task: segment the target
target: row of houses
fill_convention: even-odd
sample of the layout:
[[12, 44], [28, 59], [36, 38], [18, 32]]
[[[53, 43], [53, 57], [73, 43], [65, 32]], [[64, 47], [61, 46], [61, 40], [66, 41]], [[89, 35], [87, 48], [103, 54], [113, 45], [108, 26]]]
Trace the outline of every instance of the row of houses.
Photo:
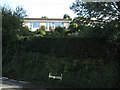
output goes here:
[[38, 30], [41, 26], [45, 26], [46, 27], [46, 31], [54, 30], [56, 27], [60, 26], [65, 28], [66, 29], [69, 27], [70, 23], [71, 22], [67, 19], [51, 18], [26, 18], [22, 19], [24, 20], [24, 25], [29, 27], [31, 31], [36, 31], [37, 28]]

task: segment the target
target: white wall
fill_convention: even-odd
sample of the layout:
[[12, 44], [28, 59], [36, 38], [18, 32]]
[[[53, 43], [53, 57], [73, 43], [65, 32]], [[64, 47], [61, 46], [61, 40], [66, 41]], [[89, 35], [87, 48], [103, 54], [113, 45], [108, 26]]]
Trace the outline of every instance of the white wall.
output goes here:
[[68, 23], [64, 23], [64, 25], [66, 28], [67, 30], [70, 24]]

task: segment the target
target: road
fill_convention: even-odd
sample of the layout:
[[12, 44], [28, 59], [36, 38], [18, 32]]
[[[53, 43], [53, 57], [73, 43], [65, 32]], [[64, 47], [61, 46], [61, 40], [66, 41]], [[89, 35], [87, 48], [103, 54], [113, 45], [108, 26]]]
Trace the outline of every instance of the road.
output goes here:
[[[20, 89], [25, 88], [42, 88], [40, 86], [32, 84], [28, 82], [20, 81], [15, 80], [6, 78], [7, 77], [4, 77], [0, 78], [0, 90], [2, 87], [2, 90], [5, 90], [6, 87], [6, 89], [9, 88], [7, 89], [14, 88], [22, 88]], [[44, 90], [45, 90], [45, 89], [44, 88]]]

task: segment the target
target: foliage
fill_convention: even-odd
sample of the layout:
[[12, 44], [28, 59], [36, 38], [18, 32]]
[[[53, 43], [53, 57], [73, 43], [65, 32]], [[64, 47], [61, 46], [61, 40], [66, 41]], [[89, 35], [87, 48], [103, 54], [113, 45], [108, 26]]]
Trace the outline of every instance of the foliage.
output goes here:
[[26, 42], [25, 45], [26, 43], [25, 51], [30, 52], [28, 51], [39, 52], [43, 54], [50, 55], [57, 57], [61, 57], [65, 56], [63, 57], [78, 58], [88, 58], [86, 57], [94, 58], [107, 57], [105, 56], [106, 54], [106, 48], [105, 44], [106, 46], [104, 39], [101, 39], [97, 38], [99, 39], [95, 38], [97, 39], [91, 38], [82, 38], [84, 39], [76, 38], [66, 38], [64, 37], [63, 39], [63, 36], [58, 36], [62, 34], [59, 33], [55, 34], [55, 31], [54, 34], [51, 35], [51, 38], [49, 34], [47, 37], [47, 35], [41, 38], [42, 37], [38, 37], [31, 39], [32, 40]]
[[78, 37], [81, 38], [99, 38], [97, 37], [102, 38], [103, 38], [100, 34], [99, 30], [100, 31], [102, 31], [101, 28], [97, 27], [98, 26], [94, 27], [90, 25], [82, 24], [80, 24], [80, 26], [79, 24], [77, 28], [78, 30], [78, 34], [79, 32]]
[[41, 25], [39, 30], [41, 31], [45, 31], [46, 29], [47, 28], [43, 25]]
[[34, 34], [29, 30], [29, 29], [26, 25], [25, 27], [21, 27], [20, 31], [18, 31], [18, 35], [21, 36], [30, 36]]
[[45, 34], [46, 36], [45, 30], [46, 32], [46, 27], [43, 25], [41, 25], [40, 28], [35, 31], [37, 34], [40, 34], [44, 36]]
[[26, 10], [25, 10], [20, 6], [16, 7], [16, 8], [13, 14], [15, 17], [22, 18], [27, 17]]
[[25, 16], [26, 16], [25, 11], [23, 8], [19, 7], [16, 8], [16, 11], [13, 11], [9, 8], [3, 7], [1, 8], [2, 14], [2, 31], [3, 45], [3, 52], [8, 49], [13, 49], [12, 45], [13, 46], [14, 46], [17, 39], [17, 34], [20, 32], [22, 32], [23, 21], [20, 19]]
[[42, 18], [47, 19], [45, 18], [49, 18], [46, 16], [42, 16]]
[[47, 34], [43, 37], [46, 38], [65, 38], [66, 36], [65, 35], [65, 31], [64, 31], [61, 33], [57, 31], [50, 31], [45, 33]]
[[[81, 24], [90, 24], [94, 25], [94, 23], [96, 21], [92, 20], [90, 21], [89, 19], [83, 16], [77, 16], [79, 17], [75, 17], [72, 22], [74, 23]], [[97, 25], [99, 23], [95, 23]]]
[[59, 32], [60, 33], [61, 33], [65, 31], [63, 27], [59, 26], [55, 28], [55, 31]]
[[30, 31], [28, 27], [26, 25], [25, 27], [21, 27], [20, 31], [18, 31], [17, 36], [19, 40], [25, 39], [23, 40], [28, 39], [34, 35], [34, 33]]
[[[117, 72], [117, 64], [115, 64], [111, 66], [108, 64], [109, 65], [105, 65], [101, 66], [99, 63], [96, 67], [95, 63], [96, 64], [95, 62], [90, 64], [84, 64], [79, 60], [74, 59], [71, 61], [67, 60], [67, 58], [58, 58], [50, 57], [43, 55], [42, 55], [39, 53], [28, 52], [24, 53], [21, 50], [20, 52], [16, 52], [12, 58], [11, 57], [11, 62], [7, 63], [3, 66], [3, 73], [4, 75], [18, 80], [22, 80], [29, 81], [33, 82], [42, 86], [47, 86], [56, 87], [54, 86], [61, 87], [84, 88], [88, 87], [89, 88], [117, 88], [118, 77]], [[49, 73], [51, 73], [54, 75], [58, 75], [63, 74], [63, 79], [62, 81], [58, 80], [52, 80], [48, 78]], [[34, 66], [34, 70], [33, 68]], [[10, 68], [7, 68], [8, 67]]]
[[76, 23], [72, 23], [72, 25], [71, 23], [69, 27], [70, 31], [74, 32], [78, 30], [77, 29], [78, 25]]
[[[78, 17], [79, 15], [82, 20], [83, 21], [87, 21], [84, 23], [94, 23], [92, 22], [91, 21], [92, 18], [96, 18], [97, 20], [97, 22], [108, 22], [114, 19], [118, 19], [120, 11], [120, 2], [81, 2], [78, 0], [69, 8], [72, 10], [76, 13], [77, 13]], [[105, 23], [101, 23], [99, 24], [103, 24]]]
[[72, 19], [68, 14], [64, 14], [63, 19], [67, 19], [71, 21], [72, 21]]
[[120, 26], [120, 22], [117, 20], [113, 21], [109, 22], [111, 23], [106, 24], [104, 28], [103, 27], [104, 31], [103, 33], [105, 33], [106, 39], [107, 37], [109, 41], [110, 39], [114, 41], [120, 38], [120, 28], [119, 30]]

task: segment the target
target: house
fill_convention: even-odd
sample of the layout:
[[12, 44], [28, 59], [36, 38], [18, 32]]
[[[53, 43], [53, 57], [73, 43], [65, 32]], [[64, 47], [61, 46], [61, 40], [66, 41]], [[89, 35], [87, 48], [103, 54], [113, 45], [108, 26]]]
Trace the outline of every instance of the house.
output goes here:
[[67, 19], [63, 19], [51, 18], [25, 18], [23, 19], [24, 21], [24, 25], [29, 27], [31, 31], [36, 31], [37, 28], [38, 30], [41, 26], [45, 26], [46, 27], [46, 31], [54, 30], [55, 28], [59, 26], [63, 27], [67, 29], [69, 27], [70, 23], [71, 22]]

